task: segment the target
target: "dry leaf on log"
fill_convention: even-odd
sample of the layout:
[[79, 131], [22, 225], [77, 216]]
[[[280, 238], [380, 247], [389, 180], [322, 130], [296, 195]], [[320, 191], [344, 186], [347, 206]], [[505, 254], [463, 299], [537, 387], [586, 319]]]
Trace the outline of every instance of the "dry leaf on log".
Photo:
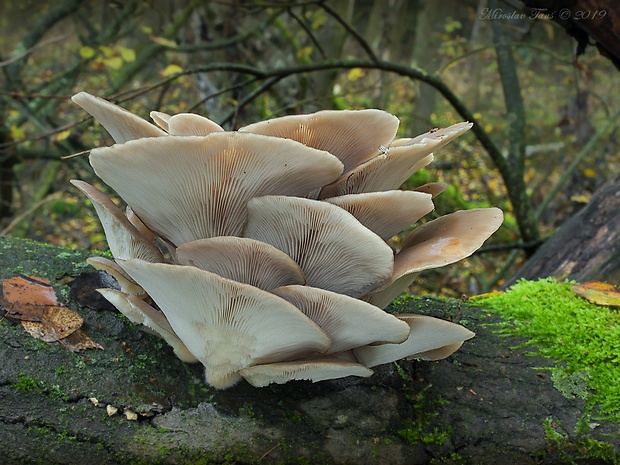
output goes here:
[[50, 282], [42, 278], [33, 276], [16, 276], [2, 281], [2, 295], [0, 299], [0, 308], [5, 312], [3, 317], [13, 320], [19, 320], [24, 329], [32, 336], [49, 343], [58, 342], [62, 344], [68, 349], [75, 352], [91, 348], [102, 349], [104, 348], [92, 340], [80, 329], [84, 322], [80, 315], [59, 303], [54, 290]]

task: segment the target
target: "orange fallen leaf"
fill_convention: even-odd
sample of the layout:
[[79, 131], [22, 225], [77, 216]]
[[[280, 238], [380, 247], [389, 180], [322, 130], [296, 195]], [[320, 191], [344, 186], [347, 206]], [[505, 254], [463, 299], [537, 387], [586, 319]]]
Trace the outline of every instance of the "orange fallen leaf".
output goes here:
[[100, 345], [93, 341], [80, 329], [83, 324], [83, 318], [75, 312], [59, 303], [55, 292], [50, 282], [42, 278], [33, 276], [17, 276], [2, 281], [0, 301], [0, 309], [4, 311], [4, 317], [19, 321], [24, 329], [33, 337], [48, 342], [58, 342], [74, 352], [90, 348], [104, 349]]
[[575, 284], [572, 288], [575, 293], [593, 303], [605, 306], [620, 306], [620, 291], [613, 285], [602, 282], [594, 281], [581, 284]]

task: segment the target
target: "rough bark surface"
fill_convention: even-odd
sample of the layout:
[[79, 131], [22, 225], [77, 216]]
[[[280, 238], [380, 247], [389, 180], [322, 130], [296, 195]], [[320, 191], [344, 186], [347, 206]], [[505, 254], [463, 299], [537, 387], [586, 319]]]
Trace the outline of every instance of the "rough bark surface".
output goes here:
[[563, 224], [559, 230], [536, 252], [506, 285], [510, 285], [518, 279], [534, 279], [552, 276], [561, 279], [571, 279], [581, 282], [593, 280], [599, 280], [615, 283], [620, 282], [620, 175], [609, 181], [596, 191], [587, 205]]
[[[478, 334], [451, 358], [435, 363], [409, 361], [382, 366], [368, 379], [350, 378], [322, 383], [297, 382], [257, 389], [243, 383], [221, 393], [204, 386], [201, 367], [180, 362], [159, 339], [144, 332], [90, 297], [103, 277], [88, 270], [82, 261], [90, 254], [0, 237], [0, 279], [20, 273], [41, 275], [53, 281], [62, 299], [84, 317], [86, 333], [106, 348], [74, 354], [58, 343], [48, 344], [32, 338], [18, 325], [6, 320], [0, 321], [0, 463], [90, 464], [275, 463], [350, 464], [428, 464], [432, 463], [509, 464], [562, 463], [587, 451], [571, 455], [571, 446], [580, 443], [574, 429], [585, 407], [580, 399], [563, 397], [554, 387], [546, 371], [533, 369], [553, 362], [525, 355], [526, 349], [513, 348], [522, 341], [498, 336], [489, 324], [498, 320], [483, 309], [458, 301], [411, 299], [401, 308], [459, 321]], [[551, 444], [542, 427], [548, 417], [561, 426], [566, 435], [565, 445]], [[603, 423], [592, 432], [599, 439], [617, 433], [618, 425]], [[120, 409], [108, 416], [106, 405]], [[139, 413], [136, 421], [129, 420], [130, 412]], [[581, 460], [577, 463], [600, 463], [592, 460]]]
[[549, 17], [563, 27], [578, 43], [578, 53], [582, 53], [588, 44], [594, 43], [602, 55], [610, 59], [619, 70], [620, 68], [620, 4], [615, 0], [567, 0], [560, 2], [550, 0], [523, 0], [524, 4], [533, 9], [530, 14], [531, 17]]

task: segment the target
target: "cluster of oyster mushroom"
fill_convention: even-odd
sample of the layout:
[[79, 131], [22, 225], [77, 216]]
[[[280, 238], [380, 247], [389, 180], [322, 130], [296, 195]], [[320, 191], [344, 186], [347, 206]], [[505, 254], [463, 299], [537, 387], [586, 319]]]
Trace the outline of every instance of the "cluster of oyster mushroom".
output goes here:
[[133, 322], [145, 325], [165, 339], [183, 361], [203, 363], [207, 382], [216, 388], [228, 388], [243, 378], [256, 387], [298, 379], [318, 381], [349, 376], [370, 376], [374, 366], [405, 358], [436, 360], [449, 355], [474, 333], [457, 324], [421, 315], [389, 313], [381, 309], [408, 287], [420, 271], [449, 264], [472, 254], [500, 225], [504, 215], [496, 208], [461, 211], [436, 219], [412, 230], [397, 253], [385, 242], [433, 210], [432, 197], [443, 190], [443, 184], [430, 184], [413, 191], [397, 190], [412, 173], [433, 161], [433, 152], [470, 129], [471, 123], [461, 123], [412, 138], [394, 140], [399, 122], [395, 116], [379, 110], [329, 111], [271, 119], [230, 132], [200, 115], [150, 113], [158, 127], [107, 101], [82, 92], [72, 99], [100, 122], [117, 144], [91, 150], [90, 162], [96, 174], [128, 204], [125, 214], [104, 194], [84, 181], [72, 181], [92, 202], [101, 220], [114, 261], [98, 257], [88, 262], [116, 277], [121, 289], [102, 289], [98, 291]]

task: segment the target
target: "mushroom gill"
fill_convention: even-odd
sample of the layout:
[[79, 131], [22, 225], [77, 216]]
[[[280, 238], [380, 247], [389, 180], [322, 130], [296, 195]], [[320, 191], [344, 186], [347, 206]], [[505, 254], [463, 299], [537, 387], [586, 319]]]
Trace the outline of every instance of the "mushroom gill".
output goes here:
[[204, 364], [206, 381], [218, 389], [228, 388], [243, 379], [255, 386], [305, 379], [315, 381], [351, 376], [369, 377], [374, 366], [403, 358], [436, 360], [447, 357], [474, 334], [457, 324], [422, 315], [393, 315], [381, 309], [408, 287], [420, 271], [452, 263], [472, 254], [502, 224], [503, 212], [494, 208], [455, 212], [413, 229], [396, 254], [387, 242], [434, 209], [433, 198], [444, 190], [444, 183], [433, 183], [408, 191], [399, 188], [413, 173], [432, 161], [434, 152], [468, 130], [471, 123], [460, 123], [409, 139], [394, 139], [399, 119], [381, 110], [331, 111], [281, 117], [228, 131], [203, 116], [186, 113], [171, 115], [155, 111], [150, 113], [157, 126], [107, 101], [82, 92], [72, 99], [99, 120], [117, 144], [92, 150], [89, 160], [96, 174], [127, 203], [126, 214], [99, 190], [82, 181], [71, 181], [94, 203], [115, 260], [93, 259], [88, 263], [115, 276], [121, 290], [103, 289], [99, 292], [136, 324], [142, 324], [165, 339], [182, 361]]

